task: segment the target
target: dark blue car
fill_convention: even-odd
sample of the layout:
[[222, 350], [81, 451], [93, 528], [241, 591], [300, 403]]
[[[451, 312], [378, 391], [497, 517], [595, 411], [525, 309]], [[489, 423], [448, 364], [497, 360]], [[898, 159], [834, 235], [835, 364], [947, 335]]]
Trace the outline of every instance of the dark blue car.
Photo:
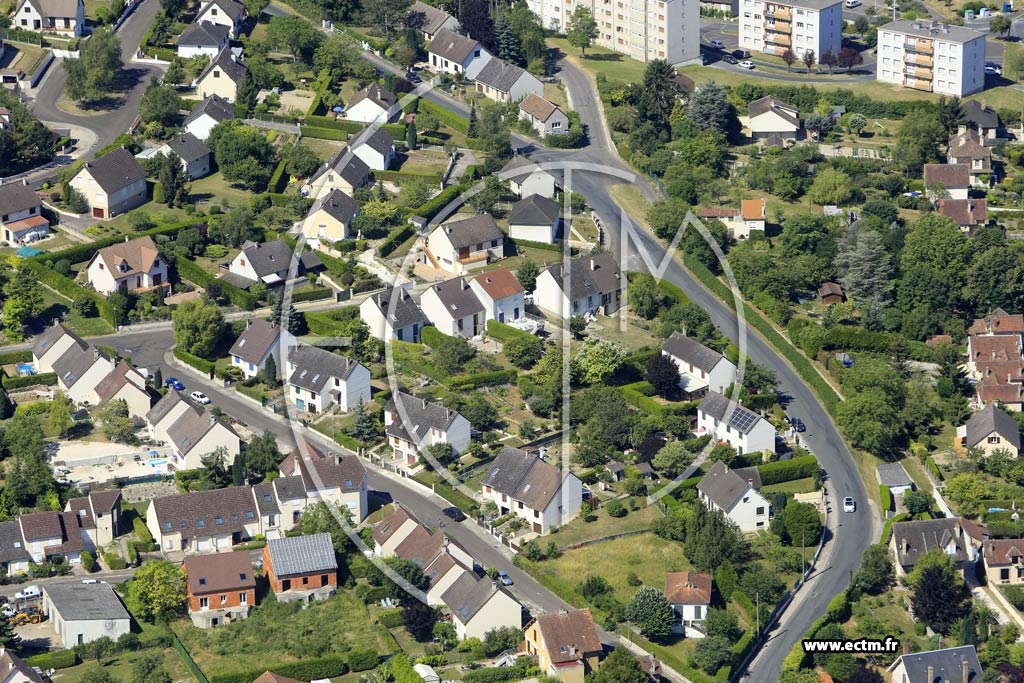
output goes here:
[[165, 387], [174, 389], [179, 391], [185, 389], [184, 385], [181, 381], [174, 377], [168, 377], [164, 383]]

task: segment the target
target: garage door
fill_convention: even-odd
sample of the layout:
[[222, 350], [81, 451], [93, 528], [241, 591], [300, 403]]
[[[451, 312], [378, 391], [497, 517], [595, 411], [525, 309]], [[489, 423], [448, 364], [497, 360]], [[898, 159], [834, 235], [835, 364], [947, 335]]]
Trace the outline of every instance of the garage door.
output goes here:
[[199, 539], [197, 548], [199, 552], [202, 552], [210, 550], [210, 543], [209, 539]]
[[93, 208], [92, 213], [93, 217], [99, 218], [103, 218], [104, 216], [104, 212], [102, 208]]

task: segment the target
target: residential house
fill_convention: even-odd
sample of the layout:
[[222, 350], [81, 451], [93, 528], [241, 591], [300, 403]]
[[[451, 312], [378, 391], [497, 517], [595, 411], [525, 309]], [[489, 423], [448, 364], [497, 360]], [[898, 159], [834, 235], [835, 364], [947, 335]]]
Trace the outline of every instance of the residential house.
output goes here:
[[970, 100], [963, 103], [964, 119], [958, 126], [958, 135], [972, 129], [980, 134], [981, 144], [991, 145], [1000, 137], [1003, 127], [997, 112], [983, 101]]
[[[470, 574], [471, 570], [462, 564], [449, 552], [439, 552], [435, 558], [421, 568], [430, 583], [426, 592], [428, 605], [439, 607], [444, 605], [443, 598], [444, 593], [463, 575]], [[446, 549], [453, 547], [453, 543], [446, 537]]]
[[470, 282], [470, 286], [484, 307], [486, 320], [495, 320], [502, 323], [520, 320], [525, 315], [525, 290], [516, 277], [506, 268], [497, 268], [475, 276]]
[[146, 380], [141, 373], [124, 360], [120, 360], [109, 374], [96, 385], [95, 390], [99, 403], [104, 404], [114, 400], [124, 400], [128, 408], [129, 416], [140, 420], [144, 418], [151, 408], [153, 400], [153, 396], [146, 385]]
[[[287, 483], [292, 480], [301, 486], [305, 502], [302, 509], [318, 502], [324, 502], [341, 510], [346, 510], [355, 524], [359, 524], [368, 513], [368, 486], [366, 470], [359, 458], [353, 455], [326, 454], [307, 442], [303, 442], [302, 446], [297, 446], [288, 457], [283, 460], [279, 468], [280, 482]], [[283, 531], [290, 531], [299, 520], [299, 515], [292, 512], [291, 521], [284, 520]], [[276, 491], [279, 502], [283, 497], [278, 486]]]
[[442, 555], [446, 555], [451, 558], [460, 566], [471, 570], [475, 565], [474, 558], [460, 546], [449, 538], [442, 531], [432, 531], [419, 524], [404, 540], [395, 547], [394, 556], [407, 560], [421, 567], [426, 574], [427, 568], [436, 565], [437, 558]]
[[350, 145], [354, 155], [362, 160], [371, 170], [388, 170], [393, 162], [395, 157], [394, 139], [384, 128], [376, 128], [369, 132], [358, 135]]
[[315, 201], [302, 223], [302, 233], [315, 248], [323, 249], [336, 242], [354, 237], [350, 230], [351, 223], [360, 211], [359, 203], [340, 189], [333, 189]]
[[486, 310], [466, 278], [458, 277], [431, 286], [421, 297], [420, 306], [430, 322], [439, 330], [445, 334], [457, 337], [472, 338], [484, 333], [486, 321]]
[[369, 183], [369, 174], [370, 170], [366, 163], [346, 147], [341, 150], [332, 161], [324, 165], [303, 189], [303, 195], [316, 199], [325, 196], [335, 189], [340, 189], [351, 197], [356, 190], [365, 186]]
[[374, 552], [379, 556], [385, 558], [394, 556], [396, 548], [416, 529], [421, 526], [402, 506], [396, 506], [392, 512], [381, 522], [373, 528]]
[[138, 207], [147, 201], [146, 171], [130, 153], [122, 147], [84, 164], [72, 178], [70, 182], [71, 186], [83, 195], [90, 209], [90, 215], [95, 218], [109, 219]]
[[903, 494], [914, 489], [914, 483], [906, 471], [902, 463], [897, 462], [895, 463], [884, 463], [876, 466], [876, 475], [880, 485], [889, 489], [890, 493], [893, 497]]
[[877, 80], [923, 91], [962, 97], [984, 89], [985, 83], [985, 31], [921, 20], [897, 20], [879, 27], [877, 48], [878, 64], [876, 72]]
[[120, 489], [92, 491], [86, 496], [69, 499], [65, 507], [65, 512], [73, 513], [78, 519], [78, 526], [82, 533], [82, 539], [87, 549], [94, 551], [98, 548], [109, 546], [122, 533], [121, 516], [121, 504], [122, 498]]
[[2, 225], [2, 240], [11, 245], [26, 244], [37, 240], [50, 234], [49, 220], [42, 215], [42, 202], [27, 182], [11, 182], [0, 184], [0, 225]]
[[90, 260], [86, 268], [88, 282], [99, 293], [108, 295], [124, 289], [130, 292], [142, 292], [157, 288], [169, 288], [169, 266], [149, 235], [113, 244], [97, 251]]
[[51, 326], [47, 328], [40, 334], [36, 336], [32, 351], [34, 368], [37, 373], [48, 373], [53, 372], [53, 365], [72, 345], [81, 348], [86, 348], [89, 344], [58, 322], [54, 322]]
[[775, 452], [776, 429], [770, 422], [736, 402], [715, 391], [708, 391], [698, 408], [698, 435], [711, 434], [714, 439], [734, 447], [742, 455], [764, 452]]
[[306, 602], [326, 599], [336, 593], [338, 564], [330, 533], [320, 533], [312, 535], [286, 537], [268, 540], [263, 550], [263, 570], [278, 601], [300, 600]]
[[517, 155], [507, 162], [498, 174], [499, 179], [508, 180], [512, 191], [517, 197], [524, 198], [534, 194], [553, 199], [557, 193], [557, 182], [553, 175], [522, 155]]
[[169, 554], [183, 553], [189, 555], [223, 552], [240, 543], [258, 536], [264, 531], [252, 486], [245, 486], [194, 492], [153, 498], [149, 505], [145, 523], [162, 551]]
[[1024, 583], [1024, 539], [1008, 539], [988, 540], [983, 543], [982, 550], [982, 557], [985, 571], [989, 584], [1019, 584]]
[[80, 528], [80, 522], [76, 514], [72, 512], [45, 511], [21, 514], [18, 518], [24, 547], [35, 563], [42, 563], [56, 556], [63, 556], [70, 565], [80, 563], [81, 552], [87, 549]]
[[737, 367], [720, 353], [683, 334], [674, 331], [662, 346], [661, 353], [671, 359], [675, 364], [679, 373], [679, 387], [686, 400], [694, 400], [703, 396], [709, 390], [723, 394], [736, 381]]
[[844, 302], [846, 298], [842, 288], [838, 283], [832, 282], [825, 282], [818, 288], [818, 297], [821, 304], [828, 307]]
[[131, 630], [131, 617], [112, 587], [106, 582], [88, 583], [73, 581], [62, 583], [48, 583], [43, 586], [42, 607], [44, 613], [49, 617], [51, 626], [56, 633], [58, 643], [68, 649], [106, 637], [116, 641]]
[[704, 220], [716, 219], [722, 221], [732, 239], [741, 240], [748, 239], [751, 231], [756, 230], [764, 231], [766, 224], [766, 200], [762, 198], [753, 200], [742, 200], [740, 208], [727, 208], [719, 207], [698, 209], [698, 216]]
[[[247, 73], [247, 69], [229, 47], [224, 47], [210, 62], [193, 83], [200, 98], [205, 98], [215, 95], [230, 103], [235, 102], [239, 85]], [[216, 3], [210, 3], [208, 11], [217, 11]], [[233, 0], [218, 0], [218, 2], [233, 3]]]
[[751, 137], [756, 141], [784, 147], [789, 142], [799, 139], [802, 127], [798, 108], [783, 102], [770, 95], [750, 102], [748, 106], [748, 114]]
[[150, 155], [162, 154], [169, 155], [173, 153], [180, 158], [183, 169], [192, 181], [210, 174], [212, 170], [212, 156], [211, 151], [204, 142], [191, 133], [185, 132], [184, 134], [176, 135]]
[[1019, 338], [1024, 332], [1024, 314], [1010, 314], [998, 307], [983, 318], [975, 319], [968, 331], [969, 336], [983, 336], [1014, 335]]
[[55, 33], [68, 38], [83, 36], [85, 27], [85, 10], [83, 0], [20, 0], [11, 18], [11, 26], [18, 29], [42, 33]]
[[988, 219], [987, 199], [965, 199], [961, 200], [949, 199], [938, 199], [938, 211], [940, 215], [950, 218], [963, 232], [968, 232], [987, 223]]
[[721, 461], [716, 461], [708, 472], [697, 485], [698, 494], [701, 501], [708, 509], [720, 511], [743, 532], [751, 533], [768, 528], [770, 512], [769, 502], [759, 492], [759, 483], [752, 478], [745, 479]]
[[19, 519], [0, 522], [0, 565], [8, 577], [28, 572], [30, 565], [34, 560], [26, 548]]
[[607, 251], [589, 256], [585, 255], [572, 259], [567, 267], [561, 262], [551, 265], [538, 276], [534, 292], [534, 304], [566, 321], [573, 315], [610, 315], [618, 310], [622, 302], [621, 295], [624, 280], [612, 254]]
[[301, 345], [292, 348], [288, 360], [286, 394], [300, 412], [319, 413], [335, 407], [344, 412], [350, 412], [371, 400], [369, 369], [357, 361], [313, 346]]
[[973, 644], [951, 648], [922, 652], [902, 654], [886, 669], [893, 683], [910, 683], [940, 681], [952, 683], [981, 683], [985, 677]]
[[462, 75], [471, 80], [475, 79], [479, 72], [493, 57], [478, 41], [443, 27], [435, 35], [428, 48], [428, 60], [431, 70], [437, 73], [444, 73], [456, 76]]
[[574, 474], [561, 472], [558, 468], [536, 456], [514, 448], [505, 447], [486, 469], [481, 484], [485, 500], [493, 500], [502, 515], [514, 514], [529, 523], [533, 531], [542, 535], [549, 533], [552, 528], [563, 526], [580, 512], [582, 501], [582, 484]]
[[985, 140], [981, 133], [968, 129], [949, 138], [947, 154], [947, 163], [952, 164], [967, 164], [970, 169], [970, 181], [973, 186], [988, 187], [989, 176], [993, 173], [991, 148], [985, 146]]
[[808, 51], [819, 56], [829, 52], [838, 55], [842, 47], [842, 32], [844, 23], [841, 0], [786, 0], [762, 4], [753, 0], [740, 0], [738, 9], [739, 48], [781, 56], [789, 49], [799, 61]]
[[542, 95], [530, 92], [519, 104], [518, 120], [528, 120], [535, 130], [540, 136], [566, 133], [569, 128], [569, 119], [559, 106], [545, 99]]
[[948, 555], [957, 569], [962, 571], [966, 563], [974, 560], [974, 552], [965, 536], [963, 529], [958, 518], [941, 518], [893, 523], [889, 546], [896, 560], [895, 565], [897, 578], [909, 574], [922, 556], [931, 550], [938, 548]]
[[504, 256], [504, 235], [489, 212], [455, 220], [439, 226], [430, 233], [427, 240], [426, 250], [430, 261], [437, 268], [456, 275], [463, 275], [468, 271], [485, 267], [491, 258], [500, 258]]
[[963, 425], [957, 428], [957, 438], [962, 447], [979, 451], [986, 457], [997, 451], [1003, 451], [1015, 459], [1020, 454], [1021, 444], [1020, 430], [1015, 419], [993, 403], [989, 403], [982, 410], [975, 414]]
[[188, 25], [178, 38], [176, 42], [178, 57], [186, 59], [198, 56], [206, 56], [213, 60], [229, 43], [230, 26], [214, 23], [210, 21], [198, 21]]
[[[968, 379], [974, 382], [976, 394], [975, 404], [980, 407], [999, 401], [1003, 409], [1019, 411], [1024, 407], [1024, 364], [1022, 356], [1022, 334], [1012, 332], [1014, 321], [1012, 316], [1005, 316], [1002, 325], [995, 331], [981, 335], [972, 334], [967, 341], [967, 361], [965, 366]], [[975, 321], [972, 329], [979, 327], [979, 321]]]
[[360, 305], [360, 318], [368, 325], [370, 336], [385, 341], [393, 339], [408, 342], [419, 343], [421, 329], [430, 323], [425, 314], [413, 299], [408, 290], [403, 287], [393, 287], [372, 295], [364, 300]]
[[210, 411], [194, 406], [188, 406], [170, 426], [167, 430], [168, 439], [172, 448], [171, 463], [176, 470], [191, 470], [203, 468], [202, 458], [220, 450], [225, 455], [225, 465], [229, 467], [240, 452], [241, 441], [234, 430]]
[[219, 95], [214, 94], [206, 97], [194, 106], [184, 121], [184, 129], [200, 140], [206, 140], [214, 127], [221, 122], [235, 119], [235, 114], [233, 105]]
[[540, 194], [532, 194], [514, 203], [509, 214], [509, 234], [512, 239], [536, 242], [547, 244], [553, 244], [558, 236], [561, 225], [561, 206], [555, 201]]
[[443, 594], [442, 601], [450, 612], [458, 639], [478, 638], [483, 639], [488, 631], [498, 628], [509, 627], [520, 629], [522, 625], [522, 607], [519, 602], [494, 581], [488, 578], [480, 579], [470, 572], [464, 572]]
[[597, 670], [603, 653], [603, 646], [589, 609], [580, 609], [539, 615], [524, 628], [526, 654], [537, 658], [537, 667], [546, 675], [555, 677], [563, 683], [583, 683], [585, 676]]
[[397, 96], [375, 83], [371, 83], [355, 93], [349, 101], [344, 113], [345, 119], [365, 123], [390, 123], [395, 121], [401, 113], [401, 109], [398, 105]]
[[202, 0], [199, 10], [194, 19], [194, 23], [207, 22], [228, 27], [232, 39], [238, 39], [247, 14], [244, 4], [236, 0]]
[[150, 439], [165, 442], [169, 440], [168, 432], [177, 421], [191, 405], [178, 390], [169, 389], [145, 416]]
[[665, 596], [672, 608], [675, 616], [676, 623], [680, 625], [688, 638], [704, 638], [704, 622], [711, 604], [712, 578], [711, 574], [686, 571], [667, 573], [665, 580]]
[[69, 348], [61, 357], [54, 362], [53, 370], [57, 377], [58, 387], [77, 405], [98, 405], [101, 400], [96, 389], [102, 380], [115, 369], [115, 361], [109, 358], [95, 347], [74, 345]]
[[495, 57], [487, 62], [479, 71], [475, 78], [475, 89], [478, 94], [482, 94], [489, 99], [500, 103], [521, 101], [529, 95], [543, 96], [543, 84], [537, 77], [520, 67]]
[[431, 41], [443, 28], [456, 33], [459, 29], [459, 23], [457, 19], [442, 9], [423, 3], [418, 0], [411, 5], [405, 18], [405, 25], [415, 29], [421, 33], [425, 41]]
[[263, 372], [269, 359], [273, 357], [277, 378], [281, 378], [283, 368], [281, 348], [289, 348], [295, 344], [294, 337], [275, 324], [262, 319], [248, 318], [246, 327], [236, 340], [229, 352], [232, 366], [240, 369], [246, 379], [253, 378]]
[[244, 243], [241, 250], [220, 275], [222, 279], [246, 290], [258, 281], [272, 287], [283, 284], [293, 278], [302, 277], [307, 272], [322, 268], [323, 264], [313, 252], [307, 252], [297, 255], [282, 237], [269, 242], [261, 243], [250, 241]]
[[256, 582], [249, 550], [210, 555], [187, 556], [183, 565], [186, 575], [186, 592], [189, 615], [197, 628], [209, 628], [247, 618], [256, 601]]
[[[967, 340], [967, 359], [966, 368], [968, 378], [974, 380], [983, 380], [989, 373], [989, 367], [1006, 362], [1020, 363], [1024, 349], [1022, 345], [1022, 337], [1021, 333], [999, 334], [970, 335]], [[1012, 319], [1008, 318], [1005, 324], [1010, 325]]]
[[5, 646], [0, 645], [0, 679], [7, 683], [44, 683], [49, 679], [44, 679], [42, 674], [36, 671], [36, 668], [28, 664]]
[[388, 402], [384, 409], [384, 424], [386, 437], [393, 451], [395, 460], [400, 460], [406, 469], [416, 466], [420, 451], [440, 443], [449, 444], [454, 455], [459, 455], [469, 446], [471, 431], [470, 422], [458, 412], [399, 390]]
[[932, 193], [934, 188], [938, 189], [940, 195], [948, 195], [947, 199], [968, 200], [968, 191], [971, 186], [971, 169], [969, 164], [924, 164], [924, 185], [927, 193]]

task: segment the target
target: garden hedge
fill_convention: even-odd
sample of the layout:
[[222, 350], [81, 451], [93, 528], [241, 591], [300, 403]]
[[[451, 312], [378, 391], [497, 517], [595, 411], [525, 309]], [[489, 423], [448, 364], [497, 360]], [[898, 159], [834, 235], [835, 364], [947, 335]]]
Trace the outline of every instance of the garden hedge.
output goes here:
[[287, 161], [283, 158], [278, 164], [268, 184], [268, 192], [282, 193], [287, 186], [289, 179], [286, 169]]
[[[60, 260], [65, 259], [74, 264], [90, 260], [95, 253], [101, 249], [125, 241], [125, 235], [119, 234], [93, 241], [86, 244], [78, 244], [59, 251], [46, 253], [30, 258], [27, 262], [50, 262], [55, 263]], [[159, 226], [129, 236], [133, 239], [146, 236], [172, 235], [187, 227], [201, 227], [205, 225], [205, 221], [190, 219]]]
[[350, 651], [347, 655], [347, 662], [350, 670], [354, 672], [366, 671], [375, 668], [380, 660], [377, 651], [370, 649], [356, 649]]
[[346, 141], [348, 138], [348, 133], [332, 129], [308, 126], [302, 126], [302, 133], [303, 137], [336, 141]]
[[334, 290], [328, 287], [317, 287], [296, 292], [292, 292], [291, 296], [291, 300], [293, 304], [306, 301], [315, 301], [330, 298], [334, 296]]
[[425, 180], [431, 183], [440, 184], [442, 177], [441, 173], [418, 173], [384, 170], [373, 170], [371, 173], [374, 179], [379, 181], [390, 180], [397, 181], [417, 179]]
[[56, 650], [35, 655], [26, 659], [26, 663], [31, 666], [45, 670], [50, 669], [60, 669], [69, 668], [75, 666], [78, 661], [76, 652], [72, 649], [66, 650]]
[[85, 296], [93, 300], [96, 306], [99, 316], [112, 325], [115, 325], [114, 313], [106, 297], [92, 290], [87, 289], [78, 284], [72, 279], [59, 274], [46, 264], [30, 259], [26, 259], [21, 262], [36, 278], [40, 282], [72, 301], [80, 297]]
[[56, 373], [43, 373], [25, 376], [9, 377], [4, 376], [2, 382], [4, 389], [10, 391], [27, 387], [38, 385], [52, 386], [57, 384], [57, 378]]
[[208, 374], [214, 371], [215, 363], [202, 358], [187, 352], [176, 346], [174, 349], [174, 357], [201, 372]]
[[433, 115], [443, 124], [463, 134], [467, 134], [469, 122], [467, 117], [465, 118], [460, 115], [450, 111], [431, 101], [424, 98], [420, 98], [418, 108], [419, 113], [429, 113]]
[[889, 511], [893, 509], [893, 498], [890, 488], [884, 484], [880, 484], [880, 498], [883, 511]]
[[906, 521], [909, 517], [908, 513], [903, 513], [894, 516], [885, 522], [880, 540], [879, 542], [887, 545], [891, 534], [892, 525], [898, 522]]
[[179, 277], [188, 280], [201, 287], [205, 288], [216, 282], [224, 296], [233, 304], [244, 310], [252, 310], [256, 308], [257, 300], [255, 296], [237, 286], [221, 280], [212, 275], [190, 260], [183, 258], [175, 258], [175, 264]]
[[24, 350], [18, 351], [0, 353], [0, 365], [20, 363], [28, 363], [33, 361], [33, 356], [31, 350]]
[[[562, 252], [564, 247], [560, 244], [552, 244], [520, 239], [505, 238], [511, 243], [517, 247], [522, 247], [557, 252]], [[574, 255], [578, 253], [578, 249], [570, 248], [570, 254]]]
[[763, 485], [766, 486], [814, 476], [820, 471], [816, 458], [812, 455], [808, 455], [789, 460], [773, 462], [760, 465], [757, 468]]
[[[346, 133], [355, 134], [360, 132], [364, 129], [364, 125], [358, 122], [345, 119], [334, 118], [326, 116], [313, 115], [306, 117], [305, 124], [312, 127], [340, 131]], [[305, 134], [305, 126], [302, 133]]]
[[[346, 675], [350, 667], [342, 656], [328, 656], [320, 658], [282, 664], [270, 667], [270, 671], [280, 676], [302, 680], [314, 680]], [[220, 674], [209, 677], [210, 683], [251, 683], [268, 669], [259, 669], [251, 671], [228, 674]]]
[[507, 342], [514, 338], [534, 338], [534, 335], [510, 326], [496, 320], [492, 319], [487, 322], [487, 335], [502, 342]]
[[393, 229], [378, 249], [378, 254], [382, 257], [386, 257], [396, 250], [415, 233], [415, 226], [406, 223]]
[[944, 478], [939, 468], [934, 461], [931, 455], [927, 455], [925, 459], [926, 466], [936, 479], [940, 482], [944, 480]]
[[147, 544], [147, 546], [152, 546], [155, 542], [154, 538], [151, 533], [142, 517], [137, 515], [133, 519], [133, 531], [139, 538], [139, 540]]
[[421, 331], [421, 340], [423, 344], [431, 347], [435, 347], [453, 339], [450, 335], [446, 335], [435, 327], [431, 326], [426, 326]]
[[444, 208], [461, 194], [472, 186], [471, 184], [460, 184], [451, 186], [445, 189], [433, 198], [429, 200], [416, 209], [413, 213], [430, 221]]
[[[466, 672], [462, 677], [463, 683], [503, 683], [507, 681], [516, 681], [525, 678], [529, 667], [516, 664], [516, 666], [488, 668], [477, 669]], [[530, 660], [524, 658], [523, 662], [529, 662]]]

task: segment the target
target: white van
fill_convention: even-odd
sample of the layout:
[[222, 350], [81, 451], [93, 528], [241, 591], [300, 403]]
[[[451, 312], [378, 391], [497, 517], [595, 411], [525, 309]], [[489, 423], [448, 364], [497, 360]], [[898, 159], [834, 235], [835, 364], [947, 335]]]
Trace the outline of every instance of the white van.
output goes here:
[[845, 7], [849, 9], [858, 7], [862, 5], [862, 0], [845, 0]]
[[17, 592], [15, 595], [15, 600], [26, 600], [41, 597], [41, 589], [36, 585], [26, 586], [22, 591]]

